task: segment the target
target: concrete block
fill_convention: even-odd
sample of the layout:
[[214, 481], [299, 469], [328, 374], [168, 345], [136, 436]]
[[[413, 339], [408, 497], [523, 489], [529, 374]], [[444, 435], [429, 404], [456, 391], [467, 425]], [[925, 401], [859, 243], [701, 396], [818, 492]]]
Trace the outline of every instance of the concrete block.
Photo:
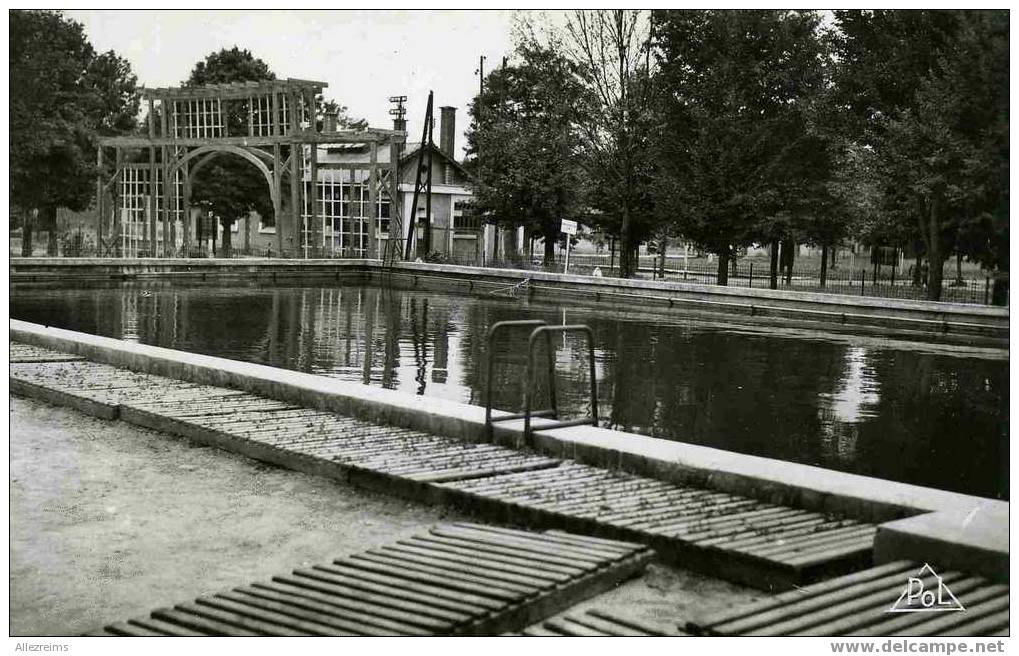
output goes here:
[[1008, 506], [989, 501], [965, 512], [955, 511], [934, 512], [881, 524], [875, 540], [874, 561], [879, 564], [905, 559], [926, 563], [945, 569], [955, 569], [984, 576], [999, 581], [1009, 581]]

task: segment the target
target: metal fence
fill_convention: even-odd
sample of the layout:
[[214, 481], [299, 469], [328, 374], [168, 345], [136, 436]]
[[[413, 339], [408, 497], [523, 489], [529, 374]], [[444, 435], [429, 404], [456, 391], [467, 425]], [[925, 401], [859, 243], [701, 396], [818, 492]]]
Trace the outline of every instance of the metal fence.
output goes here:
[[[779, 275], [777, 289], [862, 296], [922, 300], [927, 299], [927, 283], [922, 277], [917, 281], [907, 272], [891, 267], [852, 268], [844, 266], [827, 269], [824, 286], [821, 282], [820, 269], [794, 269], [791, 276]], [[975, 275], [971, 272], [957, 280], [954, 265], [945, 262], [941, 301], [976, 304], [990, 304], [993, 282], [992, 275], [982, 273]], [[737, 287], [770, 288], [770, 267], [760, 263], [741, 263], [729, 268], [728, 285]], [[680, 269], [665, 269], [665, 279], [716, 285], [718, 278], [717, 265], [691, 262], [687, 267]], [[654, 268], [641, 269], [642, 274], [659, 277]]]
[[[911, 272], [888, 266], [855, 267], [843, 265], [827, 269], [825, 283], [822, 287], [819, 267], [794, 268], [790, 276], [780, 275], [777, 289], [889, 298], [927, 300], [926, 280], [916, 280]], [[992, 302], [994, 279], [989, 273], [971, 270], [958, 279], [955, 265], [945, 262], [941, 301], [986, 305]], [[708, 284], [718, 284], [717, 264], [699, 258], [685, 261], [670, 260], [664, 270], [664, 279], [655, 256], [642, 256], [636, 277]], [[525, 255], [498, 259], [476, 256], [443, 256], [435, 254], [422, 261], [475, 267], [498, 268], [563, 273], [565, 263], [561, 257], [549, 266], [544, 265], [540, 255], [529, 258]], [[230, 257], [345, 259], [365, 258], [364, 250], [319, 248], [286, 249], [282, 254], [270, 245], [262, 248], [231, 247]], [[78, 230], [59, 234], [57, 240], [57, 255], [63, 257], [121, 257], [118, 243], [95, 244], [94, 233]], [[742, 260], [730, 266], [727, 284], [732, 287], [768, 288], [771, 281], [768, 262]], [[577, 275], [600, 275], [611, 278], [619, 274], [618, 258], [582, 254], [571, 258], [569, 273]], [[156, 244], [156, 253], [148, 243], [141, 242], [131, 256], [193, 258], [225, 257], [221, 246], [214, 251], [204, 245], [179, 246], [166, 255], [161, 242]], [[46, 255], [48, 247], [48, 234], [43, 231], [35, 234], [33, 255]], [[21, 255], [20, 239], [12, 235], [9, 254], [15, 258]]]

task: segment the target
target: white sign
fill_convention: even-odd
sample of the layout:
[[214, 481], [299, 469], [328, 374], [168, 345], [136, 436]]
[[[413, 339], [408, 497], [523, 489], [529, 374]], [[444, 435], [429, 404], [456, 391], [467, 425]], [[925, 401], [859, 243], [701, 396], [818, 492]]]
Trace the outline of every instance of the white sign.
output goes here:
[[560, 232], [570, 235], [575, 235], [577, 232], [577, 222], [572, 220], [562, 219], [561, 224]]

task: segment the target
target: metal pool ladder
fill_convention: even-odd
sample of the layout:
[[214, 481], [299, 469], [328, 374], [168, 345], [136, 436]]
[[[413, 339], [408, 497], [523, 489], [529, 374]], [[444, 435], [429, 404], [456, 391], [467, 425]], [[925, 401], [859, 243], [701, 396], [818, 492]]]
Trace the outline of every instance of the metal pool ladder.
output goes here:
[[[491, 440], [493, 436], [495, 422], [524, 419], [525, 442], [531, 446], [533, 436], [532, 417], [548, 417], [558, 421], [542, 425], [542, 430], [581, 425], [598, 425], [598, 407], [593, 332], [588, 325], [548, 325], [544, 320], [514, 320], [497, 322], [490, 327], [487, 336], [487, 368], [485, 418], [486, 433]], [[589, 363], [591, 417], [566, 420], [558, 420], [559, 415], [555, 382], [555, 361], [551, 337], [553, 333], [565, 333], [570, 332], [585, 333], [587, 340]], [[492, 393], [495, 358], [493, 344], [496, 333], [515, 328], [532, 328], [528, 342], [527, 372], [524, 391], [524, 412], [506, 415], [492, 419]], [[550, 409], [532, 411], [536, 372], [535, 359], [535, 348], [537, 341], [544, 334], [547, 347]]]

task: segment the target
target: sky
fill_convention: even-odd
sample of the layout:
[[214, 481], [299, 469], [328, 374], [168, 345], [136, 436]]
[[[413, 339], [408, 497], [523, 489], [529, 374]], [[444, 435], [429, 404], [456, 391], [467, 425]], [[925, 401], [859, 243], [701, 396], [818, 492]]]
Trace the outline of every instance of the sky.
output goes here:
[[[83, 24], [93, 46], [99, 51], [113, 50], [129, 61], [140, 83], [148, 87], [175, 86], [185, 80], [196, 63], [218, 49], [240, 46], [265, 61], [278, 78], [292, 77], [326, 82], [325, 95], [348, 107], [350, 117], [367, 119], [371, 127], [392, 128], [389, 96], [407, 95], [409, 141], [420, 141], [428, 90], [434, 90], [435, 116], [438, 120], [438, 107], [447, 105], [457, 107], [456, 152], [462, 153], [468, 121], [467, 108], [478, 88], [479, 57], [485, 56], [486, 71], [512, 52], [513, 11], [407, 10], [311, 10], [289, 11], [257, 10], [188, 10], [69, 10], [66, 15]], [[560, 17], [552, 13], [544, 19], [555, 21]], [[433, 134], [438, 141], [438, 123]]]

